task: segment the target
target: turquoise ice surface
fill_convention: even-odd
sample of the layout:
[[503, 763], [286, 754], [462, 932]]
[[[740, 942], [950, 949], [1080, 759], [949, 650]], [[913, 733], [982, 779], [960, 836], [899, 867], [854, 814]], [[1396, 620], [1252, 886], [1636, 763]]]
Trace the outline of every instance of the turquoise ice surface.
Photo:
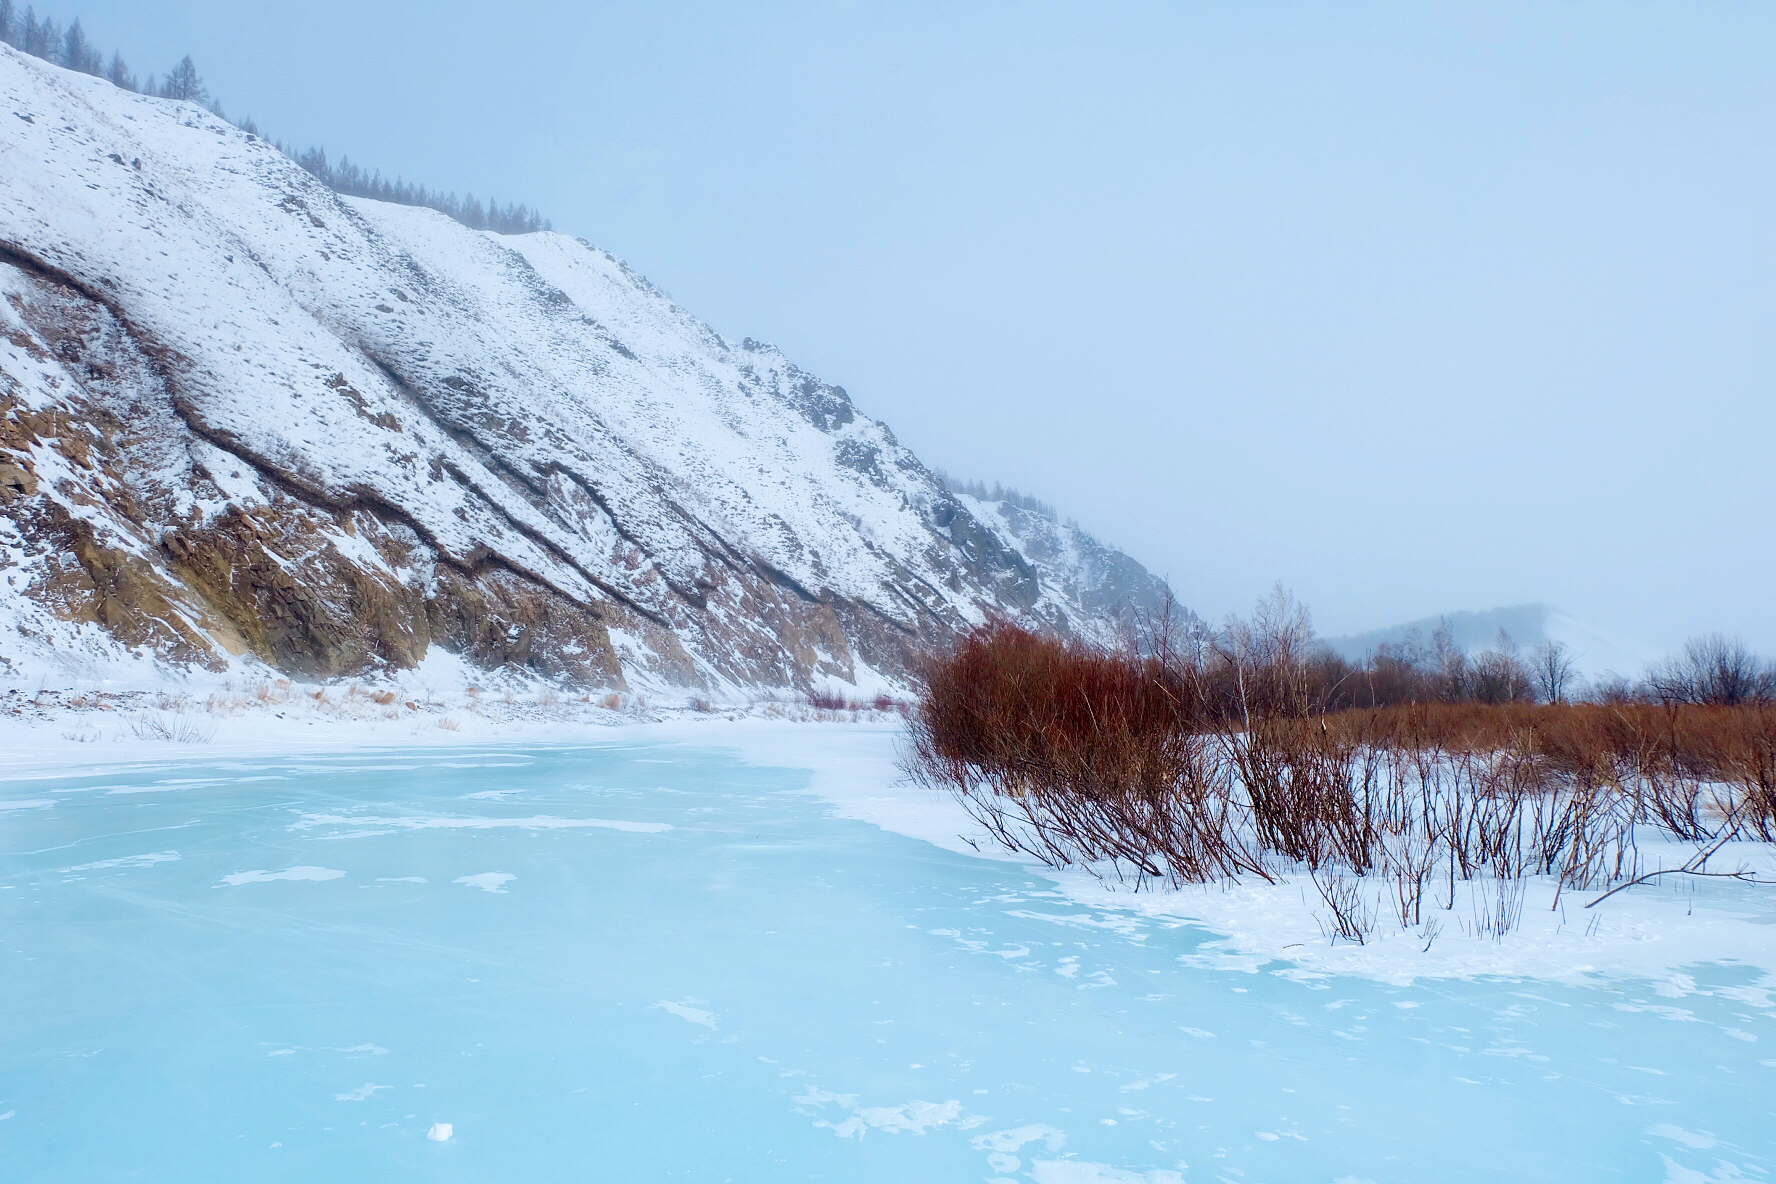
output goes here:
[[1776, 1014], [1749, 966], [1692, 966], [1689, 993], [1646, 982], [1437, 981], [1409, 987], [1293, 973], [1281, 963], [1252, 974], [1179, 963], [1213, 933], [1068, 901], [1039, 875], [850, 822], [804, 792], [808, 775], [680, 745], [611, 744], [168, 763], [0, 783], [0, 1177], [10, 1181], [802, 1181], [1272, 1182], [1769, 1180], [1776, 1165]]

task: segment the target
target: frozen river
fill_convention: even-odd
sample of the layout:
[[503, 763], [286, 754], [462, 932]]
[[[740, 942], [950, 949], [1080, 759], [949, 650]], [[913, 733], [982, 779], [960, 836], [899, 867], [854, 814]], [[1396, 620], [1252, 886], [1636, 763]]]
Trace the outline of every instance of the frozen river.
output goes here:
[[1196, 1182], [1711, 1181], [1768, 1179], [1776, 1169], [1776, 1001], [1752, 967], [1696, 965], [1671, 982], [1447, 980], [1403, 987], [1354, 978], [1212, 968], [1193, 954], [1212, 935], [1199, 927], [1073, 903], [1041, 876], [847, 820], [804, 792], [809, 775], [682, 744], [615, 744], [174, 762], [0, 782], [0, 911], [5, 916], [0, 996], [0, 1173], [9, 1181], [877, 1181]]

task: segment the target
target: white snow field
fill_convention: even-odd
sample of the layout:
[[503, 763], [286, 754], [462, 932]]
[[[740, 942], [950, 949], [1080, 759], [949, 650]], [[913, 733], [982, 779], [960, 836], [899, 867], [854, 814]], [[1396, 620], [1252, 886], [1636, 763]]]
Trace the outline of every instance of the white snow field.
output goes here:
[[0, 906], [6, 938], [0, 980], [0, 1157], [7, 1180], [278, 1181], [968, 1181], [1050, 1184], [1296, 1181], [1730, 1181], [1768, 1179], [1776, 1158], [1776, 897], [1730, 881], [1648, 887], [1541, 919], [1532, 883], [1523, 929], [1499, 941], [1461, 937], [1327, 947], [1300, 887], [1131, 894], [972, 850], [969, 821], [951, 802], [897, 784], [894, 726], [731, 722], [487, 731], [434, 743], [358, 725], [232, 719], [209, 745], [57, 742], [45, 729], [8, 725], [0, 738]]

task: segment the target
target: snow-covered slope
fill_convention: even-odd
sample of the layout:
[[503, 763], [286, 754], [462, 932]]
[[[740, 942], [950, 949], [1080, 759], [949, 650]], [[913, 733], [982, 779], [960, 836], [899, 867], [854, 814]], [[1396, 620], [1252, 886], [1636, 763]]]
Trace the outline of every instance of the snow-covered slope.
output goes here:
[[1014, 497], [984, 498], [958, 493], [957, 500], [979, 521], [987, 525], [1031, 563], [1042, 586], [1091, 615], [1123, 620], [1132, 612], [1137, 620], [1155, 621], [1165, 612], [1180, 612], [1193, 620], [1195, 615], [1168, 603], [1168, 587], [1128, 555], [1102, 543], [1070, 520], [1063, 522], [1050, 512], [1020, 504]]
[[267, 144], [190, 104], [138, 96], [0, 47], [0, 480], [1, 656], [16, 668], [41, 663], [98, 674], [141, 661], [219, 669], [252, 659], [307, 678], [414, 665], [437, 645], [485, 668], [510, 664], [592, 685], [787, 686], [898, 681], [916, 651], [993, 612], [1030, 618], [1062, 630], [1103, 635], [1125, 605], [1156, 603], [1164, 587], [1125, 555], [1057, 536], [1025, 554], [1027, 531], [946, 491], [885, 426], [858, 413], [844, 391], [799, 370], [770, 345], [723, 340], [606, 252], [559, 234], [504, 237], [469, 230], [433, 211], [336, 196]]

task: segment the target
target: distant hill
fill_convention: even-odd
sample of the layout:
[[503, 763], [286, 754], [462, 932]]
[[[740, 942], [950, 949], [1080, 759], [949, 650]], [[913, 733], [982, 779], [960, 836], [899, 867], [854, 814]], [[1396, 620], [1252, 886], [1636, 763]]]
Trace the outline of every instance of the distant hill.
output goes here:
[[1438, 627], [1447, 624], [1456, 645], [1472, 653], [1492, 647], [1503, 629], [1525, 652], [1549, 637], [1567, 644], [1580, 671], [1589, 678], [1611, 673], [1633, 678], [1642, 674], [1648, 664], [1662, 657], [1659, 651], [1636, 640], [1607, 631], [1544, 603], [1530, 603], [1485, 610], [1463, 611], [1419, 619], [1366, 632], [1322, 639], [1332, 650], [1355, 662], [1385, 645], [1427, 644]]

